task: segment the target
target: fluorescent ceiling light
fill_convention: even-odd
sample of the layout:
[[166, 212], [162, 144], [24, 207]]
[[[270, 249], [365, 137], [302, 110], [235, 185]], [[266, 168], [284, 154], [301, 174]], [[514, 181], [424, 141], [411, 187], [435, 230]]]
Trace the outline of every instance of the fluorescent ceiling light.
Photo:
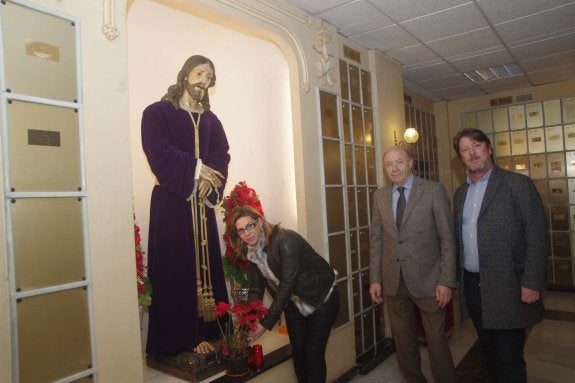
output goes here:
[[523, 73], [519, 67], [515, 64], [505, 64], [500, 66], [487, 68], [464, 73], [470, 80], [476, 83], [480, 83], [490, 81], [511, 77], [519, 75]]

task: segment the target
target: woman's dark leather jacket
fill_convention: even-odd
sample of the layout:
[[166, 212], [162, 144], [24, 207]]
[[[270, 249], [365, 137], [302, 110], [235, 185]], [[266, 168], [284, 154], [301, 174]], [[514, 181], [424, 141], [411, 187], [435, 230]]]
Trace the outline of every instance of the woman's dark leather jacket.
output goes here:
[[270, 238], [269, 244], [263, 249], [267, 254], [268, 266], [280, 282], [277, 290], [267, 285], [267, 281], [254, 263], [250, 263], [251, 271], [251, 284], [248, 297], [248, 301], [255, 299], [263, 299], [264, 291], [266, 286], [273, 297], [273, 301], [269, 308], [269, 314], [260, 322], [266, 329], [271, 330], [288, 304], [292, 295], [296, 295], [306, 303], [317, 308], [323, 303], [334, 282], [335, 276], [334, 271], [326, 261], [296, 232], [276, 226]]

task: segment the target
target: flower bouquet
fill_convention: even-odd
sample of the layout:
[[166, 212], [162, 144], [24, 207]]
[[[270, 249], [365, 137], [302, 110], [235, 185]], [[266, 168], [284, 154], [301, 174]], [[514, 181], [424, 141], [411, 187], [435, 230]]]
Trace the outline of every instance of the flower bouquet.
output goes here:
[[264, 306], [262, 300], [254, 300], [249, 304], [239, 303], [234, 305], [224, 302], [218, 302], [216, 306], [216, 317], [222, 318], [227, 315], [227, 320], [223, 323], [219, 320], [217, 321], [222, 338], [220, 352], [223, 357], [228, 359], [243, 357], [248, 357], [250, 353], [250, 348], [248, 339], [250, 331], [254, 329], [257, 321], [263, 319], [268, 313], [268, 308]]
[[140, 305], [147, 306], [151, 305], [151, 295], [152, 289], [151, 284], [146, 274], [146, 267], [144, 261], [144, 251], [142, 250], [141, 243], [140, 229], [135, 220], [135, 214], [134, 217], [134, 232], [135, 246], [136, 266], [137, 282], [138, 300]]
[[245, 181], [240, 181], [233, 189], [222, 201], [222, 205], [224, 212], [225, 233], [223, 235], [223, 239], [226, 245], [225, 255], [222, 258], [225, 277], [232, 279], [242, 287], [249, 287], [249, 282], [248, 271], [249, 261], [239, 258], [235, 252], [230, 242], [229, 235], [229, 231], [234, 222], [230, 222], [233, 209], [237, 206], [244, 205], [248, 205], [253, 207], [264, 217], [263, 209], [259, 198], [255, 190], [249, 187]]

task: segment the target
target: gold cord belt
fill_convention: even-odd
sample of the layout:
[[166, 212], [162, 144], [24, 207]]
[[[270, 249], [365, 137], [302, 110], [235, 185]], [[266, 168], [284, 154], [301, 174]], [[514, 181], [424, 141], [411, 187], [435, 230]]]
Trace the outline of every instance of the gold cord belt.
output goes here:
[[[194, 193], [191, 202], [191, 207], [194, 235], [196, 266], [198, 312], [200, 317], [207, 322], [216, 320], [215, 309], [215, 300], [213, 294], [209, 253], [206, 209], [203, 201], [199, 201]], [[198, 113], [198, 120], [194, 120], [192, 113], [188, 111], [194, 126], [195, 144], [195, 157], [199, 160], [199, 126], [201, 113]]]

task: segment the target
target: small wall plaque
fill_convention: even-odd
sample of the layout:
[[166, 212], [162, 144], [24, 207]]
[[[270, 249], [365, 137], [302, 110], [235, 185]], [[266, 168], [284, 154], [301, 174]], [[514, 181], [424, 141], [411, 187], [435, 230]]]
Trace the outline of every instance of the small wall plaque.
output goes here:
[[61, 147], [60, 140], [60, 132], [55, 131], [39, 130], [29, 129], [28, 132], [28, 145], [49, 146]]

